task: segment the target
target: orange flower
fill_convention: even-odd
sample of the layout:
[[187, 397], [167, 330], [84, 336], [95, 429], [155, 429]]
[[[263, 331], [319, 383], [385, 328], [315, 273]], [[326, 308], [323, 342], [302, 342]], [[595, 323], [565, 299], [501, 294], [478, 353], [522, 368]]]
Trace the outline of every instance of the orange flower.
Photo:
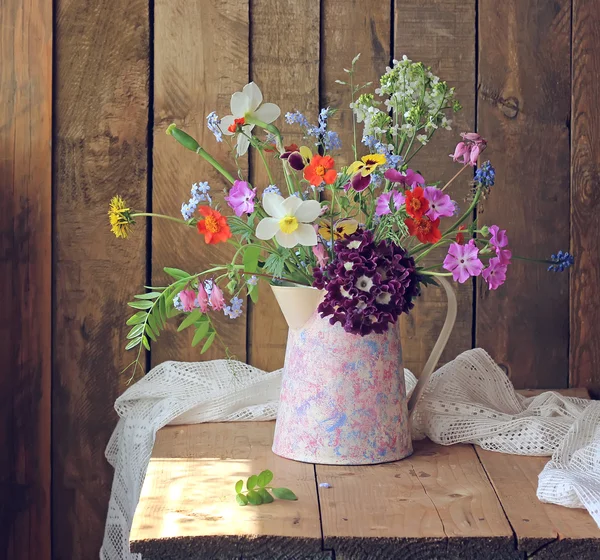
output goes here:
[[429, 209], [429, 203], [425, 197], [422, 187], [415, 187], [412, 191], [408, 189], [405, 193], [406, 197], [405, 203], [407, 212], [413, 219], [421, 219]]
[[214, 244], [225, 241], [230, 238], [232, 234], [226, 219], [221, 213], [207, 206], [200, 206], [198, 210], [201, 215], [204, 216], [204, 220], [199, 221], [197, 224], [198, 233], [205, 235], [205, 242], [208, 244]]
[[421, 243], [435, 243], [442, 238], [439, 228], [440, 219], [439, 218], [432, 222], [426, 215], [421, 218], [409, 218], [405, 219], [405, 223], [408, 229], [410, 235], [415, 235]]
[[312, 186], [320, 186], [324, 181], [326, 184], [330, 184], [334, 183], [337, 177], [337, 172], [333, 169], [334, 165], [334, 161], [332, 157], [326, 156], [315, 155], [311, 160], [308, 166], [304, 168], [304, 178], [309, 181]]
[[456, 236], [456, 241], [459, 245], [463, 245], [465, 240], [464, 232], [463, 234], [462, 232], [467, 229], [466, 228], [467, 226], [463, 224], [464, 225], [459, 226], [457, 235]]
[[241, 117], [243, 118], [236, 118], [232, 124], [228, 126], [227, 130], [232, 133], [238, 132], [237, 131], [238, 127], [242, 128], [245, 124], [245, 118]]

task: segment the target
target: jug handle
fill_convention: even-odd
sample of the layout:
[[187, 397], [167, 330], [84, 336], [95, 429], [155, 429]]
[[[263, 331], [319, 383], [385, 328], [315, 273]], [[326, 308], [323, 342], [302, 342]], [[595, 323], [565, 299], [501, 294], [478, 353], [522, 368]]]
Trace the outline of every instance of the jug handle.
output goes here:
[[455, 293], [449, 282], [444, 277], [440, 276], [436, 278], [445, 290], [446, 293], [448, 306], [445, 321], [439, 336], [428, 359], [413, 391], [408, 403], [408, 413], [410, 417], [414, 411], [416, 405], [429, 381], [430, 378], [448, 341], [456, 320], [457, 314], [457, 302]]

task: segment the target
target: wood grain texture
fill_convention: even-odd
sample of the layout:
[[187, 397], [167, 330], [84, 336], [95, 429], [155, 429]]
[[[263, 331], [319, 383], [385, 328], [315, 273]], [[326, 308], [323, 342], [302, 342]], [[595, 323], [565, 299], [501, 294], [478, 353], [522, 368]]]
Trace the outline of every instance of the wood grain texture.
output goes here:
[[[352, 127], [353, 120], [352, 111], [349, 107], [351, 100], [350, 87], [337, 84], [336, 80], [346, 81], [348, 77], [342, 68], [349, 68], [353, 57], [360, 53], [360, 58], [356, 68], [355, 80], [361, 85], [372, 80], [373, 84], [367, 91], [377, 88], [379, 79], [391, 61], [391, 5], [385, 5], [367, 0], [322, 0], [321, 5], [322, 23], [320, 71], [320, 89], [321, 103], [323, 107], [333, 106], [339, 110], [329, 121], [330, 127], [340, 135], [342, 151], [334, 156], [338, 168], [352, 163], [353, 132]], [[360, 155], [364, 155], [366, 149], [361, 145], [360, 124], [357, 128], [357, 147]]]
[[[496, 224], [507, 230], [513, 255], [546, 258], [569, 245], [569, 135], [568, 125], [570, 109], [570, 4], [568, 0], [549, 2], [538, 0], [532, 2], [483, 0], [479, 6], [479, 32], [480, 40], [478, 131], [490, 142], [485, 157], [491, 160], [496, 169], [496, 183], [489, 198], [480, 208], [479, 224]], [[477, 316], [476, 341], [506, 370], [516, 388], [566, 387], [568, 379], [568, 279], [566, 275], [548, 273], [545, 266], [513, 261], [505, 284], [498, 291], [490, 291], [484, 281], [477, 281]]]
[[493, 557], [512, 557], [514, 552], [512, 531], [504, 515], [502, 508], [472, 447], [460, 444], [447, 449], [427, 441], [415, 442], [415, 455], [402, 461], [371, 467], [352, 467], [316, 466], [317, 481], [330, 483], [332, 488], [319, 488], [325, 548], [333, 548], [344, 558], [364, 558], [363, 553], [369, 550], [369, 558], [394, 558], [400, 551], [408, 558], [417, 558], [432, 546], [439, 554], [464, 555], [465, 547], [476, 557]]
[[[270, 0], [254, 0], [251, 7], [251, 78], [261, 88], [265, 101], [276, 103], [282, 109], [282, 116], [275, 123], [283, 133], [285, 145], [294, 142], [301, 145], [302, 131], [298, 125], [286, 125], [283, 116], [286, 112], [298, 110], [305, 114], [310, 121], [316, 121], [319, 109], [319, 71], [320, 9], [319, 0], [308, 0], [301, 2]], [[259, 289], [259, 303], [251, 306], [248, 321], [248, 362], [261, 369], [271, 371], [283, 366], [287, 336], [287, 326], [268, 284], [261, 281]], [[261, 192], [269, 183], [268, 176], [258, 155], [252, 153], [250, 182]], [[274, 179], [283, 194], [287, 196], [282, 170], [279, 162], [275, 162], [270, 166], [275, 174]]]
[[[190, 2], [186, 0], [157, 0], [155, 4], [154, 127], [152, 204], [154, 212], [179, 216], [182, 203], [189, 200], [192, 183], [209, 181], [214, 204], [224, 205], [224, 190], [231, 184], [199, 156], [185, 149], [164, 131], [173, 122], [197, 139], [201, 145], [235, 175], [235, 164], [225, 143], [218, 143], [206, 126], [206, 115], [215, 110], [221, 117], [230, 113], [230, 97], [248, 82], [248, 50], [249, 32], [247, 0], [205, 0], [201, 2]], [[165, 266], [180, 268], [189, 272], [199, 272], [210, 268], [214, 264], [227, 264], [233, 256], [233, 247], [226, 243], [209, 246], [193, 227], [188, 230], [180, 224], [156, 218], [152, 231], [152, 282], [162, 286], [170, 278], [162, 271]], [[192, 347], [193, 328], [176, 334], [176, 320], [152, 347], [152, 365], [168, 360], [195, 361], [225, 357], [225, 350], [217, 341], [205, 355], [199, 354], [202, 346]], [[245, 319], [231, 320], [219, 312], [214, 314], [216, 327], [232, 355], [242, 361], [246, 361], [246, 324]]]
[[[241, 422], [168, 427], [159, 431], [133, 525], [132, 540], [136, 551], [140, 541], [151, 558], [158, 558], [157, 551], [169, 544], [169, 554], [160, 558], [184, 558], [173, 554], [182, 547], [194, 548], [198, 558], [230, 558], [240, 556], [247, 558], [298, 558], [321, 552], [321, 533], [313, 465], [289, 461], [276, 456], [270, 451], [274, 427], [274, 422]], [[260, 507], [240, 507], [235, 500], [234, 486], [237, 481], [268, 468], [276, 474], [272, 484], [293, 489], [299, 500], [294, 502], [279, 501]]]
[[140, 220], [128, 240], [116, 239], [110, 231], [106, 215], [111, 195], [119, 193], [136, 209], [146, 209], [149, 27], [148, 3], [143, 0], [107, 0], [99, 4], [91, 1], [56, 0], [55, 27], [56, 56], [54, 184], [55, 222], [54, 269], [55, 273], [53, 383], [53, 558], [57, 560], [89, 559], [97, 557], [103, 533], [108, 498], [113, 472], [104, 458], [104, 450], [117, 418], [113, 410], [114, 401], [125, 385], [126, 377], [118, 373], [132, 360], [124, 350], [127, 312], [126, 304], [145, 284], [145, 226]]
[[52, 3], [39, 0], [4, 0], [0, 9], [0, 163], [0, 306], [2, 312], [0, 331], [0, 484], [0, 557], [15, 560], [49, 560], [51, 552], [50, 497], [51, 473], [50, 440], [51, 364], [51, 242], [52, 197], [51, 185], [52, 35]]
[[[461, 132], [474, 130], [475, 121], [475, 0], [437, 0], [425, 3], [419, 0], [395, 0], [394, 57], [400, 59], [405, 53], [412, 61], [421, 61], [450, 85], [456, 88], [456, 95], [464, 108], [453, 116], [452, 132], [441, 130], [436, 133], [429, 145], [410, 162], [411, 168], [419, 170], [428, 182], [447, 181], [460, 169], [460, 164], [454, 163], [448, 155], [453, 152]], [[402, 319], [401, 328], [404, 357], [404, 366], [418, 375], [423, 367], [441, 330], [446, 314], [446, 295], [440, 288], [430, 287], [425, 289], [410, 314]], [[473, 293], [471, 282], [455, 286], [458, 302], [458, 313], [456, 325], [440, 361], [440, 365], [454, 359], [459, 353], [470, 348], [472, 343]], [[467, 171], [447, 191], [463, 210], [469, 205], [465, 200], [469, 190]], [[444, 250], [429, 257], [428, 265], [443, 260]]]
[[572, 65], [572, 98], [571, 171], [571, 247], [575, 257], [575, 266], [571, 272], [570, 309], [570, 385], [600, 389], [600, 345], [597, 328], [600, 321], [600, 314], [598, 302], [598, 286], [600, 282], [600, 265], [597, 257], [600, 253], [600, 242], [598, 234], [600, 223], [597, 211], [600, 201], [598, 186], [600, 182], [600, 116], [598, 111], [600, 63], [600, 4], [593, 0], [573, 0]]

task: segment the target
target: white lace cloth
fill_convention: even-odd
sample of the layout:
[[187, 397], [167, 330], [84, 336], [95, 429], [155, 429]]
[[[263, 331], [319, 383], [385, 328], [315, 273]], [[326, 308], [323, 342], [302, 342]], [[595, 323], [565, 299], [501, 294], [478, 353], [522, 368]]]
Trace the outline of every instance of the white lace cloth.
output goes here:
[[[600, 402], [565, 397], [551, 391], [528, 399], [517, 394], [504, 373], [482, 349], [465, 352], [435, 372], [416, 409], [413, 424], [413, 437], [417, 440], [426, 436], [439, 444], [470, 443], [495, 451], [525, 455], [553, 455], [540, 475], [537, 495], [540, 500], [570, 507], [586, 508], [600, 527]], [[140, 560], [141, 555], [130, 553], [129, 538], [133, 518], [154, 444], [156, 432], [167, 424], [184, 424], [214, 421], [269, 420], [276, 416], [282, 370], [266, 373], [241, 362], [218, 361], [195, 363], [167, 362], [152, 369], [149, 374], [127, 390], [114, 404], [120, 419], [107, 447], [106, 456], [115, 470], [103, 544], [100, 554], [101, 560]], [[407, 391], [415, 387], [416, 379], [406, 369]]]

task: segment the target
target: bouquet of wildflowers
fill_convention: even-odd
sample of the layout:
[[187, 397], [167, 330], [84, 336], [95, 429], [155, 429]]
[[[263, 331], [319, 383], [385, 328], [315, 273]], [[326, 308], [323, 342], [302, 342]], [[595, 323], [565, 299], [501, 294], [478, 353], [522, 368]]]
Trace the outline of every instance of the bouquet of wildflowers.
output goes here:
[[[166, 287], [152, 288], [129, 304], [137, 312], [127, 321], [132, 327], [126, 349], [138, 348], [137, 366], [142, 348], [149, 349], [149, 339], [156, 340], [168, 319], [183, 315], [179, 329], [194, 328], [193, 346], [201, 342], [204, 353], [217, 337], [213, 316], [220, 312], [234, 319], [241, 315], [247, 295], [256, 303], [258, 281], [313, 286], [325, 292], [317, 312], [356, 336], [384, 332], [412, 307], [424, 284], [435, 283], [435, 276], [450, 276], [459, 284], [480, 275], [492, 291], [504, 284], [512, 256], [506, 231], [494, 224], [481, 226], [471, 220], [476, 204], [489, 193], [495, 182], [495, 170], [489, 161], [479, 163], [487, 142], [477, 133], [463, 133], [451, 158], [461, 166], [449, 182], [435, 182], [410, 166], [411, 159], [428, 144], [438, 129], [451, 130], [451, 114], [461, 109], [452, 88], [423, 65], [403, 57], [388, 68], [373, 93], [365, 92], [369, 85], [354, 86], [356, 57], [348, 71], [349, 82], [338, 81], [350, 87], [354, 134], [353, 164], [337, 167], [335, 158], [341, 147], [339, 136], [327, 126], [334, 109], [322, 108], [314, 125], [299, 111], [285, 113], [286, 122], [301, 127], [305, 145], [286, 145], [276, 124], [281, 112], [277, 104], [265, 103], [259, 87], [253, 82], [231, 96], [231, 114], [220, 118], [213, 111], [206, 118], [216, 142], [227, 142], [237, 169], [233, 173], [215, 159], [196, 140], [172, 124], [167, 131], [174, 139], [209, 162], [222, 175], [227, 207], [218, 208], [210, 194], [217, 186], [202, 182], [193, 185], [189, 201], [182, 203], [181, 218], [132, 211], [118, 195], [111, 200], [109, 215], [114, 235], [127, 238], [137, 217], [150, 216], [175, 220], [196, 231], [201, 244], [230, 243], [235, 249], [231, 261], [202, 271], [164, 270], [174, 281]], [[251, 149], [257, 151], [269, 177], [269, 185], [250, 185], [238, 162]], [[463, 211], [452, 197], [450, 187], [468, 169], [471, 192]], [[551, 271], [562, 271], [573, 263], [572, 255], [561, 252], [546, 260]], [[424, 257], [439, 246], [447, 252], [438, 263], [423, 265]], [[278, 185], [273, 178], [273, 166], [281, 166], [283, 179]], [[359, 126], [362, 130], [362, 142], [356, 141]]]

